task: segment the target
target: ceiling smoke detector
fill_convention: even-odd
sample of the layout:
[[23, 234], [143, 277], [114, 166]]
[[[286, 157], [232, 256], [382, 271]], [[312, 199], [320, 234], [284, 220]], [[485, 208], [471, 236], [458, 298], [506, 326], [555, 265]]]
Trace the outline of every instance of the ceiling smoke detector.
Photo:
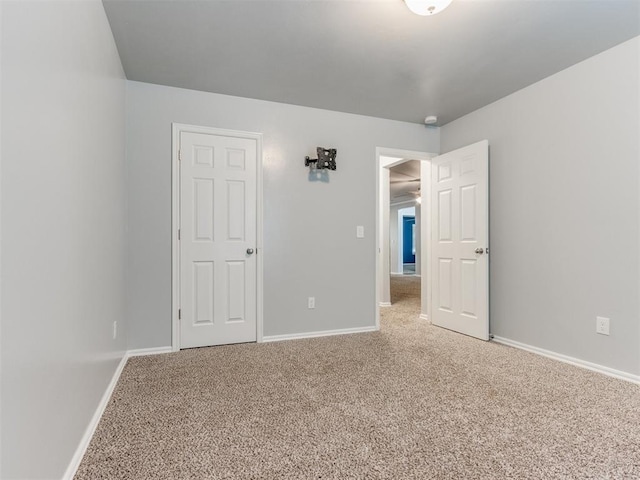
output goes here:
[[437, 116], [428, 116], [424, 119], [424, 123], [427, 125], [436, 125], [437, 123]]
[[414, 13], [418, 15], [424, 16], [428, 16], [436, 14], [440, 12], [449, 6], [452, 0], [404, 0], [408, 8]]

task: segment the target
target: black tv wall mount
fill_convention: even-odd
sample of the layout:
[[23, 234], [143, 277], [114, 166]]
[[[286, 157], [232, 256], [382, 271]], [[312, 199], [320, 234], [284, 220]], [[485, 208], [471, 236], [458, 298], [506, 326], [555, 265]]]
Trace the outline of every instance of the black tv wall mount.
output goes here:
[[336, 161], [337, 149], [328, 149], [321, 147], [317, 147], [317, 154], [318, 158], [312, 159], [308, 156], [305, 157], [305, 165], [313, 169], [325, 169], [336, 170]]

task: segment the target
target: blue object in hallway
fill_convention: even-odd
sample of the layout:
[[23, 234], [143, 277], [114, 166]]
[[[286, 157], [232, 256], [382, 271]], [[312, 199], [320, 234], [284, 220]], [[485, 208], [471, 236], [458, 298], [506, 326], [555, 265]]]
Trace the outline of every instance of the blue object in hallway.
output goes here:
[[403, 263], [415, 263], [415, 256], [413, 252], [413, 231], [415, 223], [415, 216], [403, 216]]

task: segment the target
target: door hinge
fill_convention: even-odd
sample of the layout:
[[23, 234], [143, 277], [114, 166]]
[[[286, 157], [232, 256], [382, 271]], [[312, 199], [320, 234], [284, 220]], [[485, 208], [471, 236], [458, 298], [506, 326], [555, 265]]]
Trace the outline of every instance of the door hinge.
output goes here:
[[179, 150], [178, 153], [178, 160], [181, 161], [181, 150]]
[[181, 309], [179, 309], [178, 312], [178, 319], [181, 320]]
[[182, 239], [181, 238], [181, 231], [182, 230], [178, 229], [178, 240]]

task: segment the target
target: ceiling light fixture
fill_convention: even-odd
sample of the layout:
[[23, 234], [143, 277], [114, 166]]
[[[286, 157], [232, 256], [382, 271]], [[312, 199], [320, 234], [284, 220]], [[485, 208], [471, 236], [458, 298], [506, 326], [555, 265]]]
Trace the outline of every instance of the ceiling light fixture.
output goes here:
[[428, 16], [436, 14], [440, 12], [446, 8], [451, 4], [452, 0], [404, 0], [407, 6], [413, 13], [424, 16]]

